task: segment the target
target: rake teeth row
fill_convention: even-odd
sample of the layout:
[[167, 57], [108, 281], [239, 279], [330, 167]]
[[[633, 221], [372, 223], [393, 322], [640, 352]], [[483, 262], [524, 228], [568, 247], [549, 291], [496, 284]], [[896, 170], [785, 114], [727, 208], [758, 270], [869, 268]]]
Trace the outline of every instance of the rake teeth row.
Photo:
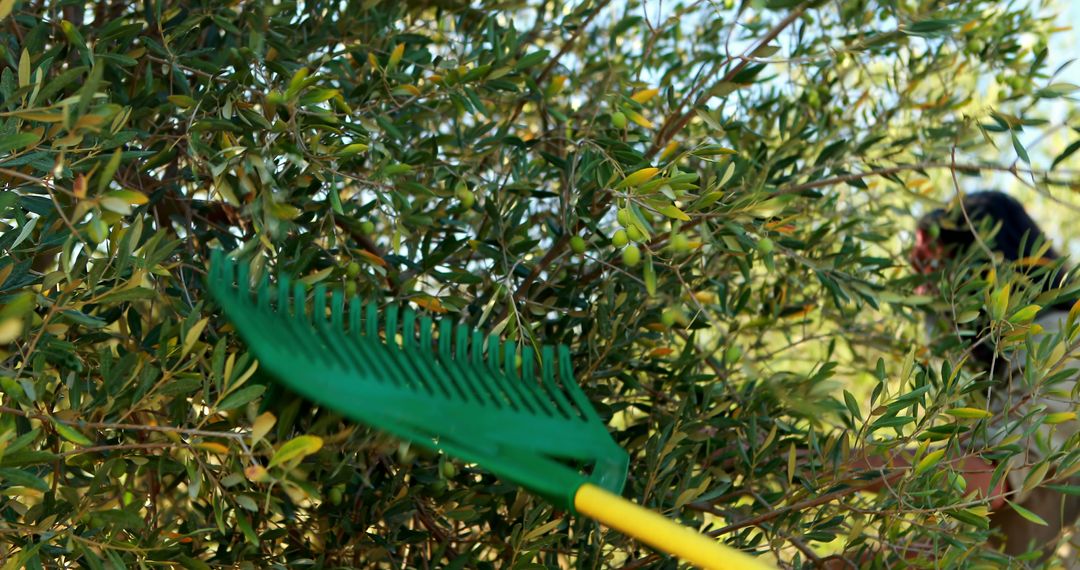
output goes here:
[[[543, 345], [538, 352], [529, 344], [518, 350], [517, 344], [451, 321], [418, 313], [412, 308], [390, 304], [380, 311], [378, 303], [355, 296], [346, 300], [340, 288], [330, 293], [324, 283], [313, 287], [308, 303], [308, 286], [281, 276], [273, 286], [265, 273], [252, 290], [248, 265], [230, 260], [219, 251], [213, 251], [209, 280], [216, 293], [236, 306], [224, 308], [231, 314], [258, 315], [260, 326], [252, 327], [259, 343], [276, 345], [278, 349], [347, 372], [402, 386], [435, 397], [528, 413], [590, 422], [600, 420], [574, 380], [568, 347]], [[287, 336], [276, 332], [278, 327], [291, 331]], [[391, 350], [377, 348], [379, 342]]]

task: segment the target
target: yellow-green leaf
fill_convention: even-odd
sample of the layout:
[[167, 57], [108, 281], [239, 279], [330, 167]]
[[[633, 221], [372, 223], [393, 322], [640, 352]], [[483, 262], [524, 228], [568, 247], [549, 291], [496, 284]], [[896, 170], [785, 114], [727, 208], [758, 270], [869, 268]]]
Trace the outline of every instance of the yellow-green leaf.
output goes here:
[[1071, 306], [1068, 317], [1069, 328], [1075, 322], [1078, 316], [1080, 316], [1080, 298]]
[[53, 424], [58, 434], [66, 440], [70, 442], [85, 446], [93, 445], [93, 442], [83, 434], [74, 428], [70, 426], [53, 419]]
[[197, 442], [192, 444], [193, 447], [209, 452], [223, 455], [228, 454], [230, 448], [226, 445], [218, 442], [211, 442], [203, 441], [201, 442]]
[[289, 204], [279, 203], [271, 203], [270, 208], [270, 212], [275, 218], [286, 220], [292, 220], [301, 215], [302, 211], [298, 208]]
[[131, 190], [117, 190], [108, 193], [107, 196], [122, 200], [130, 205], [143, 205], [148, 203], [148, 198], [140, 192]]
[[955, 321], [958, 324], [964, 324], [975, 320], [980, 315], [980, 311], [976, 310], [968, 310], [960, 313], [957, 317]]
[[343, 157], [347, 156], [351, 156], [367, 150], [370, 147], [366, 144], [358, 143], [354, 143], [345, 146], [340, 150], [338, 151], [338, 155]]
[[914, 470], [915, 474], [920, 474], [933, 467], [939, 463], [945, 452], [944, 448], [929, 453], [921, 460], [916, 465]]
[[1058, 412], [1054, 413], [1048, 414], [1044, 420], [1044, 423], [1053, 425], [1070, 421], [1077, 419], [1077, 412]]
[[309, 71], [306, 67], [301, 67], [296, 71], [291, 79], [285, 95], [286, 99], [292, 99], [299, 91], [308, 77]]
[[389, 57], [386, 67], [386, 71], [389, 72], [393, 71], [401, 60], [404, 54], [405, 46], [403, 43], [399, 43], [394, 48]]
[[1004, 317], [1009, 304], [1010, 294], [1010, 284], [1006, 284], [992, 293], [990, 297], [989, 310], [991, 318], [995, 320], [1000, 320]]
[[307, 105], [325, 102], [339, 95], [340, 91], [336, 89], [328, 88], [318, 88], [309, 90], [300, 100], [301, 105]]
[[685, 221], [690, 221], [690, 217], [681, 210], [673, 205], [668, 205], [659, 209], [659, 212], [670, 218]]
[[649, 101], [659, 93], [658, 89], [652, 88], [654, 89], [647, 89], [639, 91], [635, 93], [630, 98], [638, 103], [643, 104]]
[[653, 123], [646, 118], [640, 114], [636, 112], [628, 109], [625, 113], [629, 119], [635, 123], [645, 128], [653, 128]]
[[[694, 150], [695, 155], [706, 157], [720, 155], [733, 155], [738, 153], [733, 149], [713, 144], [709, 145], [705, 145]], [[726, 180], [720, 183], [721, 186]]]
[[17, 110], [12, 112], [12, 114], [22, 119], [36, 121], [52, 123], [58, 123], [64, 120], [64, 114], [61, 112], [49, 112], [38, 110]]
[[945, 413], [957, 418], [968, 419], [983, 419], [992, 417], [992, 413], [984, 409], [964, 407], [963, 407], [946, 410]]
[[0, 21], [6, 18], [12, 11], [16, 0], [0, 0]]
[[320, 437], [312, 435], [303, 435], [292, 439], [281, 446], [275, 453], [268, 464], [268, 468], [271, 468], [294, 459], [299, 459], [316, 452], [323, 446], [323, 441]]
[[30, 57], [28, 51], [24, 48], [21, 53], [18, 68], [18, 77], [19, 87], [25, 87], [29, 85], [30, 81]]
[[312, 273], [300, 279], [300, 281], [307, 285], [313, 285], [325, 279], [331, 275], [334, 269], [333, 267], [327, 267]]
[[251, 445], [255, 445], [259, 441], [267, 434], [276, 422], [276, 417], [271, 412], [267, 411], [256, 418], [252, 425]]
[[195, 106], [196, 102], [192, 97], [185, 95], [171, 95], [167, 97], [168, 101], [181, 108], [187, 109]]
[[1033, 320], [1042, 307], [1036, 304], [1032, 304], [1024, 307], [1015, 312], [1008, 320], [1011, 324], [1025, 324]]
[[401, 97], [412, 97], [421, 95], [420, 89], [413, 85], [408, 84], [396, 86], [392, 91], [393, 95]]
[[99, 201], [100, 205], [105, 209], [122, 215], [127, 215], [131, 213], [132, 209], [129, 203], [122, 199], [110, 196], [104, 196]]
[[1050, 463], [1044, 461], [1033, 469], [1025, 478], [1021, 488], [1021, 492], [1025, 493], [1039, 486], [1044, 480], [1050, 466]]
[[648, 167], [636, 171], [627, 176], [624, 180], [617, 185], [615, 189], [620, 189], [628, 187], [634, 187], [640, 185], [656, 176], [659, 172], [659, 169], [654, 167]]
[[564, 517], [559, 517], [550, 521], [528, 531], [524, 535], [521, 539], [523, 543], [528, 543], [540, 537], [557, 528], [564, 521]]
[[183, 346], [181, 356], [186, 356], [190, 351], [198, 340], [208, 322], [209, 318], [203, 318], [193, 325], [188, 331], [185, 337]]

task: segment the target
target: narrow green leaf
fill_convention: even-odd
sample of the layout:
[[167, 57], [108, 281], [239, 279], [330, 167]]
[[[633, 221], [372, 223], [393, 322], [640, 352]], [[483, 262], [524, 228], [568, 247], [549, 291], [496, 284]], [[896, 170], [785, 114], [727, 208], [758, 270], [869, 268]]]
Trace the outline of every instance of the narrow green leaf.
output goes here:
[[1020, 516], [1032, 523], [1042, 526], [1048, 526], [1048, 523], [1042, 518], [1033, 512], [1012, 501], [1007, 501], [1010, 507], [1014, 509]]
[[653, 259], [651, 254], [646, 254], [646, 261], [643, 272], [643, 277], [646, 288], [646, 290], [650, 296], [656, 296], [656, 276], [653, 264]]
[[89, 438], [74, 428], [70, 426], [53, 419], [52, 423], [58, 434], [68, 441], [84, 446], [90, 446], [94, 444]]
[[244, 387], [236, 390], [225, 397], [217, 407], [220, 410], [229, 410], [240, 407], [260, 396], [264, 392], [266, 387], [258, 384]]
[[859, 406], [854, 396], [850, 392], [845, 389], [843, 391], [845, 402], [845, 404], [855, 419], [862, 421], [862, 418]]
[[531, 67], [545, 60], [550, 53], [547, 49], [542, 49], [531, 53], [519, 59], [514, 68], [515, 71], [520, 71]]
[[[99, 193], [104, 191], [112, 180], [119, 167], [122, 155], [122, 150], [118, 148], [112, 155], [103, 170], [98, 174], [97, 189]], [[128, 213], [130, 213], [130, 207], [125, 204]]]
[[1065, 160], [1080, 149], [1080, 138], [1066, 147], [1063, 152], [1056, 157], [1052, 163], [1051, 168], [1052, 169]]
[[21, 149], [37, 142], [41, 138], [38, 133], [30, 132], [20, 132], [13, 134], [0, 136], [0, 152], [4, 152]]
[[1030, 164], [1030, 160], [1028, 154], [1026, 150], [1021, 143], [1014, 132], [1012, 135], [1012, 142], [1013, 146], [1017, 153], [1020, 159], [1026, 163]]
[[27, 471], [11, 468], [0, 468], [0, 479], [9, 483], [10, 485], [21, 486], [38, 490], [44, 492], [48, 491], [49, 487], [48, 483], [36, 475]]

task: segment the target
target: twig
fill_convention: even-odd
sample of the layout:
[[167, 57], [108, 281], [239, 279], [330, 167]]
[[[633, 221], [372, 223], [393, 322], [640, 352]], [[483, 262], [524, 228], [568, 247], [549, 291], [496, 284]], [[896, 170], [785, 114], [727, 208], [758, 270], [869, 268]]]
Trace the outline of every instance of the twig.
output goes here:
[[96, 446], [84, 447], [65, 452], [58, 454], [62, 457], [67, 457], [77, 455], [107, 451], [118, 451], [144, 449], [164, 449], [178, 447], [178, 444], [170, 443], [136, 443], [132, 444], [102, 445]]
[[[528, 291], [535, 280], [562, 252], [567, 247], [571, 235], [575, 235], [583, 224], [579, 221], [573, 232], [564, 232], [553, 244], [545, 256], [539, 261], [522, 281], [515, 292], [511, 302], [520, 301]], [[652, 157], [679, 130], [692, 119], [696, 112], [696, 106], [707, 99], [711, 87], [705, 90], [699, 97], [694, 108], [681, 115], [679, 119], [675, 120], [673, 127], [665, 131], [665, 126], [674, 119], [669, 118], [661, 128], [659, 135], [647, 152], [645, 157]], [[805, 2], [795, 9], [768, 32], [747, 52], [750, 53], [759, 46], [765, 45], [776, 37], [802, 14], [807, 6]], [[727, 73], [721, 81], [727, 81], [732, 78], [748, 64], [748, 60], [742, 60]], [[594, 211], [602, 209], [610, 199], [610, 195], [606, 194], [601, 198]]]
[[[738, 58], [740, 61], [725, 74], [719, 83], [729, 82], [751, 62], [747, 56], [772, 41], [785, 29], [801, 16], [808, 6], [809, 2], [804, 2], [795, 8], [783, 19], [774, 26], [759, 40], [750, 47]], [[657, 137], [645, 155], [652, 156], [659, 150], [696, 115], [698, 107], [705, 103], [711, 96], [712, 88], [710, 87], [702, 92], [695, 101], [692, 107], [676, 119], [674, 119], [675, 114], [670, 116], [661, 127]], [[676, 111], [676, 114], [681, 113], [681, 105]], [[715, 69], [719, 71], [719, 66]]]
[[0, 412], [45, 421], [52, 421], [66, 425], [93, 429], [145, 431], [167, 433], [174, 433], [206, 437], [224, 437], [242, 440], [247, 434], [232, 432], [224, 432], [196, 429], [182, 428], [170, 426], [157, 426], [138, 424], [76, 421], [59, 419], [49, 415], [30, 412], [4, 406], [0, 406]]
[[[906, 473], [908, 469], [900, 469], [882, 479], [875, 478], [863, 483], [847, 487], [810, 499], [782, 507], [721, 528], [707, 533], [710, 537], [718, 537], [751, 526], [757, 526], [793, 511], [799, 511], [828, 503], [835, 499], [861, 491], [880, 484], [883, 480], [887, 482], [894, 482]], [[633, 570], [644, 566], [659, 559], [659, 555], [653, 555], [624, 566], [622, 570]], [[719, 511], [709, 504], [691, 503], [687, 507], [701, 511], [724, 516], [724, 513]]]

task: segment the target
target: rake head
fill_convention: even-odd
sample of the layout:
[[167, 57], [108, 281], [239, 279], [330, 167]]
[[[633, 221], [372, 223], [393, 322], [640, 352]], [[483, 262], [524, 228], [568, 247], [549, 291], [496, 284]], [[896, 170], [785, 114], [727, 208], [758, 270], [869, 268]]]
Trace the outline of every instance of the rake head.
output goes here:
[[530, 345], [522, 348], [443, 318], [436, 320], [392, 304], [382, 309], [375, 303], [354, 297], [346, 301], [340, 289], [333, 292], [328, 303], [325, 285], [315, 285], [309, 298], [306, 286], [281, 276], [273, 286], [265, 275], [252, 291], [247, 264], [231, 261], [219, 251], [213, 251], [207, 287], [243, 339], [273, 377], [296, 392], [351, 419], [479, 465], [501, 477], [515, 482], [572, 511], [574, 492], [586, 481], [619, 494], [625, 481], [629, 457], [614, 441], [574, 380], [568, 348], [543, 346], [538, 356]]

